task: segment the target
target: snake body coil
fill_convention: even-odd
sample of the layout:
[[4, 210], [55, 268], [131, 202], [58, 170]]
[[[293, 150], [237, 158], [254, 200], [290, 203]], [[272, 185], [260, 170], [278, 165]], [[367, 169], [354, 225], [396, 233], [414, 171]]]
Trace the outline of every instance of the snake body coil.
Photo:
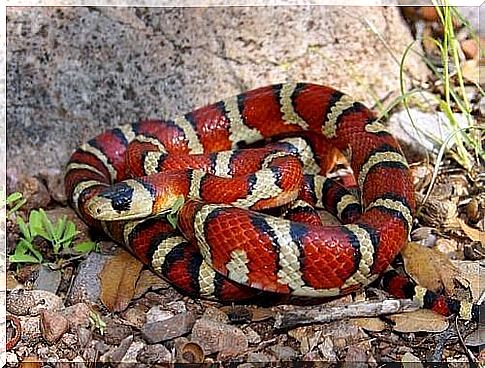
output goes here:
[[[316, 84], [298, 83], [273, 85], [253, 90], [223, 101], [197, 109], [174, 120], [148, 120], [107, 131], [81, 146], [72, 156], [67, 167], [66, 190], [71, 205], [88, 224], [104, 231], [116, 241], [125, 245], [141, 260], [185, 293], [222, 300], [236, 300], [253, 296], [259, 291], [314, 297], [331, 297], [346, 294], [370, 283], [383, 273], [407, 241], [412, 226], [415, 204], [410, 172], [398, 143], [366, 107], [334, 89]], [[345, 152], [360, 192], [358, 199], [350, 188], [322, 176], [330, 167], [336, 150]], [[178, 213], [178, 231], [161, 217], [151, 215], [175, 207], [183, 197], [184, 202]], [[343, 225], [323, 225], [313, 211], [313, 207], [324, 207], [340, 219]], [[283, 205], [287, 211], [282, 218], [256, 211]], [[253, 143], [273, 139], [266, 146], [248, 149]], [[107, 187], [116, 182], [116, 190]]]

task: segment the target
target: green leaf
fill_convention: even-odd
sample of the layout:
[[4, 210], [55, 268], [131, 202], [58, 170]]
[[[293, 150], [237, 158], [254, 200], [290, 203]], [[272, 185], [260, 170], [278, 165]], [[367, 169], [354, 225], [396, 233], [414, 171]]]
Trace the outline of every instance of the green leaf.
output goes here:
[[43, 256], [35, 247], [32, 243], [25, 240], [26, 239], [21, 239], [19, 243], [18, 242], [18, 246], [24, 247], [26, 248], [38, 259], [39, 263], [42, 262], [43, 258]]
[[55, 228], [55, 233], [58, 238], [61, 239], [63, 234], [64, 234], [65, 229], [67, 220], [67, 216], [65, 215], [60, 218], [57, 221]]
[[32, 210], [30, 213], [29, 218], [29, 226], [31, 237], [32, 238], [33, 238], [37, 235], [39, 235], [48, 240], [50, 240], [48, 235], [45, 230], [43, 226], [42, 219], [40, 212], [36, 210]]
[[9, 256], [9, 261], [12, 263], [42, 263], [38, 259], [30, 255], [26, 254], [14, 254]]
[[90, 241], [87, 241], [76, 244], [74, 247], [74, 250], [79, 253], [83, 253], [82, 254], [91, 252], [92, 251], [96, 248], [97, 244], [94, 242]]
[[6, 200], [6, 204], [9, 205], [16, 201], [20, 200], [23, 196], [22, 197], [22, 193], [18, 192], [14, 192], [9, 195]]
[[39, 211], [43, 227], [47, 232], [49, 234], [50, 238], [49, 240], [56, 241], [56, 237], [55, 230], [54, 226], [51, 221], [47, 216], [44, 210], [40, 209]]
[[19, 229], [23, 236], [27, 241], [31, 241], [33, 237], [32, 237], [28, 227], [23, 218], [19, 216], [17, 219], [17, 223], [19, 227]]
[[75, 225], [72, 221], [68, 221], [65, 227], [65, 229], [62, 237], [60, 241], [63, 245], [63, 247], [68, 247], [75, 236], [79, 233], [76, 229]]

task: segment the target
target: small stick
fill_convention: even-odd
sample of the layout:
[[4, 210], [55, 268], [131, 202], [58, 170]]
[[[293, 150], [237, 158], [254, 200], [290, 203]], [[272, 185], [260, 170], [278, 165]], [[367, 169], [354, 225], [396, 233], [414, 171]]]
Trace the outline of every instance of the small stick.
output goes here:
[[349, 305], [332, 307], [325, 307], [325, 306], [298, 308], [297, 310], [286, 312], [278, 312], [275, 317], [274, 328], [285, 328], [292, 327], [299, 325], [315, 323], [325, 323], [346, 318], [365, 317], [372, 317], [396, 313], [409, 312], [419, 309], [418, 303], [408, 299], [391, 299], [380, 301], [369, 301], [357, 302]]

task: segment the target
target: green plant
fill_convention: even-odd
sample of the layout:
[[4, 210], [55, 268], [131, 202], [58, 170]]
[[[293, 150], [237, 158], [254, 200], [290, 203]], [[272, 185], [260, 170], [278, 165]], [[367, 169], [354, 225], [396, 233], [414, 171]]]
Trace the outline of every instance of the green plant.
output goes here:
[[94, 328], [98, 329], [101, 335], [103, 335], [106, 328], [106, 323], [104, 322], [99, 314], [93, 311], [90, 311], [89, 318], [89, 320], [91, 324], [93, 327]]
[[52, 246], [54, 255], [57, 256], [72, 249], [78, 253], [86, 253], [96, 248], [96, 244], [90, 241], [79, 243], [73, 246], [74, 237], [79, 233], [76, 229], [75, 225], [72, 221], [68, 221], [66, 216], [60, 217], [54, 225], [42, 209], [30, 211], [28, 224], [20, 217], [17, 218], [17, 222], [22, 237], [18, 243], [13, 254], [9, 258], [10, 262], [17, 263], [42, 263], [44, 260], [43, 256], [37, 248], [34, 243], [36, 237], [40, 237], [48, 241]]
[[[453, 22], [454, 17], [468, 27], [469, 26], [458, 13], [454, 7], [449, 6], [447, 0], [440, 1], [432, 0], [438, 15], [443, 25], [443, 40], [430, 39], [440, 52], [441, 67], [437, 66], [424, 55], [420, 55], [438, 80], [443, 86], [443, 97], [436, 96], [438, 107], [447, 119], [442, 119], [447, 134], [440, 136], [432, 135], [419, 127], [412, 121], [413, 125], [419, 134], [423, 134], [437, 145], [443, 148], [439, 150], [445, 151], [459, 164], [469, 171], [478, 159], [485, 160], [485, 153], [482, 146], [481, 132], [483, 128], [479, 128], [472, 113], [471, 105], [466, 92], [459, 54], [459, 43], [455, 36]], [[404, 97], [403, 104], [410, 118], [409, 108], [404, 89], [403, 67], [405, 59], [412, 45], [409, 45], [404, 53], [400, 63], [401, 73], [401, 93]], [[458, 110], [464, 118], [464, 123], [458, 121], [457, 116], [453, 111]], [[485, 96], [484, 92], [478, 84], [473, 83], [481, 95]], [[457, 82], [456, 88], [452, 83], [453, 77]], [[453, 145], [447, 146], [452, 141]], [[475, 152], [474, 157], [470, 152]], [[438, 160], [437, 165], [442, 161]]]
[[20, 192], [15, 192], [8, 195], [5, 200], [4, 194], [1, 197], [0, 204], [0, 208], [7, 207], [7, 210], [6, 217], [9, 218], [22, 206], [26, 203], [26, 200]]

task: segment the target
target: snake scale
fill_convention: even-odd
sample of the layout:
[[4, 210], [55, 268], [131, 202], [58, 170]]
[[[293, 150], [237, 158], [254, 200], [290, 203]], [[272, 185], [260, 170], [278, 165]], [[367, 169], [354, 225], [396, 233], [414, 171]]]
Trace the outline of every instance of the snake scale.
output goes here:
[[[65, 176], [66, 190], [70, 204], [87, 224], [104, 232], [117, 242], [124, 245], [143, 262], [181, 291], [189, 295], [227, 301], [242, 300], [266, 293], [302, 297], [335, 297], [353, 292], [367, 285], [383, 274], [408, 240], [415, 212], [414, 192], [409, 167], [397, 141], [367, 107], [333, 88], [309, 83], [288, 83], [262, 87], [192, 111], [173, 120], [145, 120], [106, 131], [79, 147], [71, 156]], [[423, 305], [444, 314], [459, 313], [463, 318], [478, 319], [478, 307], [442, 297], [388, 271], [384, 282], [392, 293], [399, 297], [412, 297]], [[354, 176], [345, 182], [325, 177], [339, 153], [346, 156]], [[324, 225], [315, 209], [326, 209], [342, 222], [337, 225]], [[171, 215], [176, 217], [176, 229], [168, 220]]]

